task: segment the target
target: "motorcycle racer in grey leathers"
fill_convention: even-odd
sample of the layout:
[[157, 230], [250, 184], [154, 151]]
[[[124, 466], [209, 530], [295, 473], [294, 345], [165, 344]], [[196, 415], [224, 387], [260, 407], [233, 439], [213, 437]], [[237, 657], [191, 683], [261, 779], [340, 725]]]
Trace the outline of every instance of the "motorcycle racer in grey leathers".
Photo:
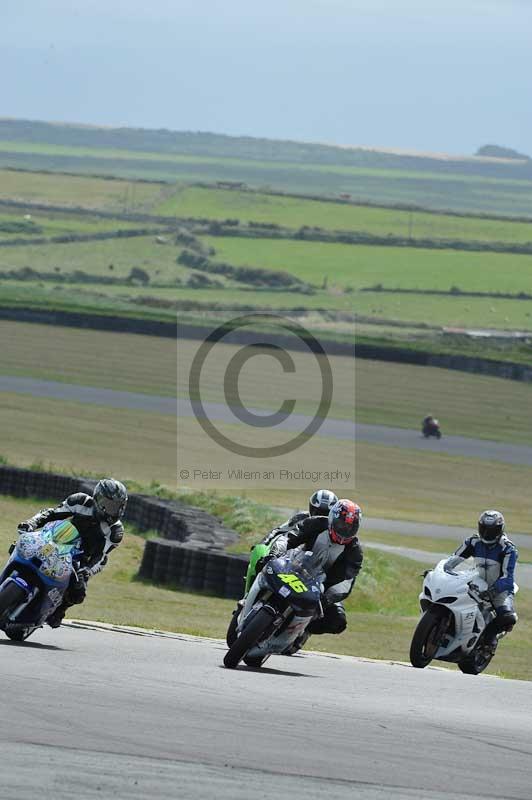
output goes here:
[[53, 628], [59, 627], [68, 608], [84, 601], [89, 578], [102, 570], [107, 562], [109, 553], [119, 545], [122, 540], [124, 531], [121, 519], [124, 514], [128, 497], [126, 487], [120, 482], [113, 479], [103, 479], [97, 483], [92, 496], [81, 492], [75, 493], [67, 497], [61, 504], [54, 508], [43, 509], [31, 518], [19, 524], [18, 528], [19, 532], [35, 531], [43, 527], [46, 523], [57, 520], [69, 519], [80, 534], [82, 552], [79, 569], [72, 573], [69, 585], [61, 603], [46, 621]]

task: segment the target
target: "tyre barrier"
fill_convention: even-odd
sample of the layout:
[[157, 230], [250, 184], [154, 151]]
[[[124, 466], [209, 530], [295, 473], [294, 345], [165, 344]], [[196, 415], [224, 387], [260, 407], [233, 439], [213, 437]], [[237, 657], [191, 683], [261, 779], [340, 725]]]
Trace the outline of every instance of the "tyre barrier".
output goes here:
[[[138, 574], [140, 578], [160, 584], [184, 588], [191, 591], [202, 591], [220, 597], [236, 599], [242, 597], [248, 560], [246, 556], [225, 553], [223, 548], [237, 540], [237, 534], [223, 525], [215, 517], [200, 509], [180, 502], [132, 493], [129, 498], [124, 522], [133, 524], [142, 532], [153, 530], [159, 534], [159, 538], [147, 539]], [[0, 493], [26, 498], [49, 498], [52, 504], [76, 492], [93, 492], [95, 480], [40, 471], [0, 465]]]
[[243, 596], [244, 582], [248, 561], [247, 557], [212, 551], [205, 548], [196, 548], [187, 544], [164, 539], [151, 539], [146, 542], [138, 577], [158, 584], [178, 587], [191, 591], [200, 591], [219, 597], [237, 600]]

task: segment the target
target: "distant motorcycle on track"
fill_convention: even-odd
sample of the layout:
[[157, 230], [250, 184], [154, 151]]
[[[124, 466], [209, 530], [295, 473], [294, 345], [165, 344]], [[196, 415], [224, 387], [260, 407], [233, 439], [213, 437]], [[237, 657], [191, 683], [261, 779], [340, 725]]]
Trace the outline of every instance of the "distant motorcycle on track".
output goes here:
[[[444, 569], [447, 560], [443, 559], [434, 568], [425, 572], [423, 586], [419, 597], [422, 614], [414, 633], [410, 649], [410, 661], [414, 667], [423, 668], [429, 665], [433, 659], [457, 664], [462, 673], [478, 675], [485, 670], [494, 656], [496, 648], [485, 643], [483, 634], [487, 625], [497, 615], [494, 606], [486, 597], [487, 585], [476, 569], [453, 571]], [[497, 643], [507, 633], [503, 632], [498, 635]]]
[[250, 667], [260, 668], [272, 654], [288, 654], [293, 651], [294, 644], [304, 633], [311, 620], [322, 615], [321, 599], [325, 575], [320, 559], [311, 552], [297, 549], [282, 557], [270, 560], [258, 574], [253, 583], [240, 612], [235, 614], [233, 634], [230, 638], [231, 643], [224, 659], [224, 665], [229, 668], [236, 668], [242, 659]]
[[431, 417], [426, 417], [422, 423], [422, 435], [426, 438], [434, 437], [440, 439], [442, 436], [441, 428], [438, 419]]
[[0, 575], [0, 627], [11, 640], [20, 641], [27, 639], [34, 631], [43, 626], [48, 618], [59, 605], [68, 586], [72, 573], [79, 565], [81, 537], [76, 528], [68, 520], [60, 520], [46, 524], [41, 530], [30, 532], [21, 532], [17, 540], [11, 548], [9, 560]]

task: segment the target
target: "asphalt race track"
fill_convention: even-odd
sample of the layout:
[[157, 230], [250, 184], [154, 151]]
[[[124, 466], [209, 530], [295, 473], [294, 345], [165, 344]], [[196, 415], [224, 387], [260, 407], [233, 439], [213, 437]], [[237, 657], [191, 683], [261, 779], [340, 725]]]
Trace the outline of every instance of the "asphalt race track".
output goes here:
[[315, 654], [272, 658], [263, 670], [227, 670], [220, 666], [225, 649], [221, 642], [190, 637], [145, 635], [69, 626], [56, 631], [39, 631], [26, 645], [0, 640], [0, 659], [3, 691], [0, 737], [3, 758], [0, 796], [17, 800], [89, 798], [154, 798], [195, 800], [303, 797], [313, 800], [481, 800], [531, 800], [532, 746], [531, 683], [472, 676], [439, 669], [418, 670], [402, 665]]
[[[424, 440], [419, 431], [385, 426], [358, 424], [345, 420], [326, 418], [319, 430], [317, 435], [404, 448], [491, 460], [512, 464], [532, 466], [532, 447], [457, 436], [445, 436], [440, 440]], [[189, 399], [127, 392], [12, 376], [0, 376], [0, 391], [27, 394], [32, 396], [93, 404], [118, 408], [123, 408], [189, 417], [194, 414]], [[205, 412], [212, 419], [228, 423], [241, 424], [226, 405], [219, 403], [204, 403]], [[309, 423], [310, 417], [298, 414], [293, 414], [277, 426], [281, 430], [300, 431]], [[248, 409], [260, 415], [265, 410]]]

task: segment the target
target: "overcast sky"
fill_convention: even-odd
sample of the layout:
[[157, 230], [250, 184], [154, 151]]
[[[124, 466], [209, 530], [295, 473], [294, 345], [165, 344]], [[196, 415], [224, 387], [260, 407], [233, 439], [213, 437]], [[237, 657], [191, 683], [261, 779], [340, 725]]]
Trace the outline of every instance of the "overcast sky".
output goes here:
[[233, 0], [0, 0], [0, 116], [190, 130], [470, 154], [484, 143], [496, 143], [532, 153], [532, 0]]

